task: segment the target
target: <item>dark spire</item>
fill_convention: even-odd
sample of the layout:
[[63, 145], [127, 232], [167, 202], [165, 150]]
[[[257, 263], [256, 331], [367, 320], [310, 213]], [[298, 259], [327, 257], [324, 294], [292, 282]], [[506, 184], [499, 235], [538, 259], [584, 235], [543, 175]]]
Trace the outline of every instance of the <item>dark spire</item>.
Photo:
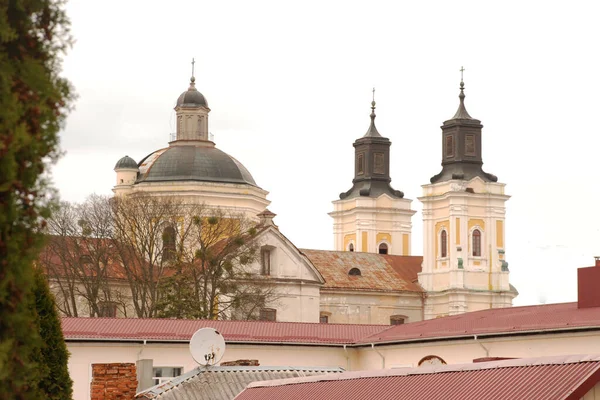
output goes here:
[[372, 91], [373, 93], [373, 98], [371, 104], [371, 109], [372, 111], [370, 115], [371, 121], [369, 128], [367, 132], [364, 136], [365, 137], [382, 137], [378, 131], [375, 125], [375, 119], [376, 115], [375, 113], [376, 103], [374, 99], [375, 88], [374, 87]]
[[460, 102], [458, 110], [452, 118], [453, 119], [473, 119], [469, 114], [466, 109], [464, 103], [465, 94], [464, 93], [464, 84], [463, 77], [464, 67], [461, 67], [460, 73], [461, 72], [460, 92], [459, 96]]
[[390, 149], [391, 143], [388, 138], [383, 137], [377, 130], [374, 123], [375, 117], [375, 108], [376, 104], [374, 98], [375, 89], [373, 87], [373, 99], [371, 105], [371, 124], [366, 134], [354, 142], [355, 152], [355, 176], [353, 180], [353, 185], [351, 189], [340, 194], [340, 199], [344, 199], [362, 196], [376, 198], [383, 194], [386, 194], [394, 198], [401, 198], [405, 195], [400, 191], [394, 189], [390, 186], [391, 178], [389, 172]]
[[460, 99], [459, 107], [453, 118], [444, 122], [442, 126], [442, 171], [430, 179], [431, 184], [451, 180], [465, 180], [469, 181], [475, 177], [479, 177], [488, 182], [497, 182], [497, 177], [482, 170], [483, 163], [482, 158], [482, 126], [480, 121], [471, 117], [466, 110], [464, 103], [464, 83], [462, 75], [464, 68], [461, 68]]

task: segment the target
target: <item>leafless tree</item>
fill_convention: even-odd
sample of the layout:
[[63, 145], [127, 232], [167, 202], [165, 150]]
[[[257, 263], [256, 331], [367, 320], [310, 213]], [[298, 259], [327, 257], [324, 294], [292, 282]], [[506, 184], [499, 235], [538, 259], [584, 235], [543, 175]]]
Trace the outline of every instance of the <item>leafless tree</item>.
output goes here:
[[276, 302], [278, 294], [273, 283], [267, 278], [256, 273], [260, 254], [256, 239], [261, 227], [242, 215], [228, 212], [221, 209], [211, 209], [196, 207], [193, 213], [188, 213], [189, 222], [185, 227], [185, 237], [181, 236], [172, 265], [172, 273], [162, 284], [163, 297], [159, 305], [159, 315], [165, 317], [215, 319], [223, 319], [227, 318], [246, 319], [257, 318], [261, 309]]
[[114, 288], [115, 281], [119, 280], [120, 265], [116, 259], [112, 239], [112, 224], [108, 197], [92, 195], [83, 204], [61, 203], [55, 209], [51, 218], [47, 221], [48, 237], [47, 244], [40, 258], [41, 265], [47, 272], [51, 285], [58, 289], [58, 306], [63, 314], [69, 316], [81, 316], [82, 309], [79, 299], [83, 299], [83, 303], [88, 310], [90, 316], [107, 316], [111, 307], [120, 307], [123, 314], [127, 315], [126, 302], [119, 291]]

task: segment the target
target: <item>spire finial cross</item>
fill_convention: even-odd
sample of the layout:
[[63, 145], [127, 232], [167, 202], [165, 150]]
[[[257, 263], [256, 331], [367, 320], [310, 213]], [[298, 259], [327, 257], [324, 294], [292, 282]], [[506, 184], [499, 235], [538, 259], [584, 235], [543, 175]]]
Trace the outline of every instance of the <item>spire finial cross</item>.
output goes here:
[[373, 95], [372, 100], [374, 103], [375, 99], [374, 101], [375, 91], [375, 87], [373, 87], [372, 91]]
[[194, 69], [195, 59], [193, 58], [191, 63], [192, 65], [192, 79], [194, 76]]
[[460, 73], [461, 71], [461, 83], [463, 83], [463, 74], [465, 70], [464, 66], [461, 66]]

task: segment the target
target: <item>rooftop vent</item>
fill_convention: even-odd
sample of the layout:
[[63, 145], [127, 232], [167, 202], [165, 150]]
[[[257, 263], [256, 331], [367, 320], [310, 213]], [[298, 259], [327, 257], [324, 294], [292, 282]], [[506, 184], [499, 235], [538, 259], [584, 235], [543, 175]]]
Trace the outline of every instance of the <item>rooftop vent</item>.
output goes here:
[[600, 255], [595, 257], [595, 264], [593, 267], [581, 268], [578, 269], [578, 308], [585, 308], [600, 307], [600, 291], [598, 291], [598, 285], [600, 282]]

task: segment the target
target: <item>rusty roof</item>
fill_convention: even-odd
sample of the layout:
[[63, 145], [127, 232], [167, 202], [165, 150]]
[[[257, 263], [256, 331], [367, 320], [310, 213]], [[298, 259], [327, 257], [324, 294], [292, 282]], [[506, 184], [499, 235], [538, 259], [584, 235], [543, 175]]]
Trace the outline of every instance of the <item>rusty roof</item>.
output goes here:
[[[307, 256], [325, 279], [324, 289], [336, 289], [370, 291], [393, 291], [422, 292], [423, 290], [417, 282], [417, 273], [421, 271], [422, 257], [412, 256], [383, 255], [360, 252], [333, 251], [302, 249], [300, 251]], [[361, 271], [361, 276], [349, 276], [349, 270], [356, 267]]]
[[390, 328], [386, 325], [362, 325], [251, 321], [195, 320], [166, 319], [110, 318], [82, 318], [66, 317], [61, 319], [65, 341], [134, 341], [138, 340], [188, 342], [197, 329], [211, 327], [219, 331], [228, 343], [238, 342], [283, 343], [337, 345], [349, 344], [379, 331]]
[[369, 371], [359, 371], [309, 377], [286, 379], [252, 383], [234, 399], [239, 400], [269, 399], [303, 400], [360, 400], [364, 399], [393, 400], [430, 400], [434, 399], [453, 400], [579, 400], [600, 381], [600, 355], [580, 355], [521, 359], [469, 364]]
[[494, 335], [583, 328], [600, 328], [600, 307], [590, 308], [578, 308], [576, 303], [559, 303], [533, 306], [511, 307], [470, 312], [458, 315], [394, 326], [386, 330], [361, 339], [358, 343], [393, 343], [417, 340], [429, 340], [441, 338]]

